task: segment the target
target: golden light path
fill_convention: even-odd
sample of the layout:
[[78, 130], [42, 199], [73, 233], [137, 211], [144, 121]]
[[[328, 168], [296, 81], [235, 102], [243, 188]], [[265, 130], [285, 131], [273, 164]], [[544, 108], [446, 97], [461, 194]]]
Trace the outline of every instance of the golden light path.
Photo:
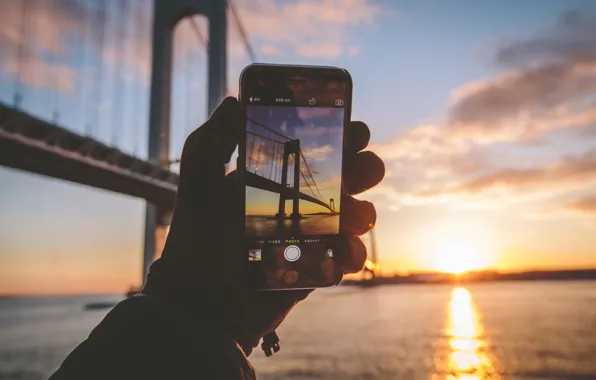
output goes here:
[[483, 327], [480, 322], [474, 306], [470, 292], [466, 288], [458, 287], [453, 290], [449, 307], [449, 326], [448, 331], [450, 351], [448, 361], [448, 375], [445, 377], [450, 380], [474, 380], [501, 379], [501, 378], [487, 354], [487, 342], [481, 339], [483, 334]]

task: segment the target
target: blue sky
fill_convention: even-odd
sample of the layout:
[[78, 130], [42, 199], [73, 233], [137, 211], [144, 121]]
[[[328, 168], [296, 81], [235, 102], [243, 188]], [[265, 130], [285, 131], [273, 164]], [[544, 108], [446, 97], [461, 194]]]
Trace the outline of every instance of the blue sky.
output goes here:
[[[479, 265], [510, 269], [537, 267], [596, 267], [596, 174], [594, 92], [580, 85], [595, 80], [596, 4], [592, 1], [414, 1], [330, 0], [308, 1], [236, 1], [261, 62], [329, 64], [348, 68], [355, 82], [353, 118], [366, 121], [372, 132], [371, 146], [387, 163], [388, 176], [382, 185], [361, 197], [374, 201], [379, 212], [377, 233], [382, 267], [389, 271], [439, 269], [437, 256], [452, 254], [442, 248], [464, 241], [462, 251], [482, 258]], [[84, 120], [99, 120], [92, 135], [107, 143], [114, 143], [112, 124], [125, 126], [117, 132], [117, 147], [143, 157], [146, 150], [148, 62], [147, 26], [152, 12], [140, 0], [130, 2], [136, 29], [124, 29], [117, 46], [114, 39], [119, 23], [113, 18], [101, 50], [96, 39], [81, 38], [97, 13], [80, 13], [65, 9], [48, 9], [47, 2], [32, 1], [31, 14], [37, 21], [27, 38], [19, 34], [20, 8], [10, 1], [0, 4], [0, 101], [11, 104], [17, 83], [23, 91], [23, 109], [51, 121], [54, 108], [60, 108], [60, 122], [71, 130], [85, 132]], [[0, 292], [48, 292], [121, 291], [140, 278], [144, 201], [11, 170], [0, 169]], [[173, 102], [171, 155], [177, 158], [185, 135], [206, 117], [206, 54], [186, 20], [177, 28]], [[230, 93], [236, 94], [238, 73], [249, 62], [234, 28], [230, 32], [228, 81]], [[24, 41], [36, 46], [18, 72], [18, 45]], [[102, 96], [96, 95], [91, 79], [102, 86]], [[100, 81], [96, 78], [99, 62], [104, 70]], [[206, 31], [205, 21], [198, 19], [199, 27]]]

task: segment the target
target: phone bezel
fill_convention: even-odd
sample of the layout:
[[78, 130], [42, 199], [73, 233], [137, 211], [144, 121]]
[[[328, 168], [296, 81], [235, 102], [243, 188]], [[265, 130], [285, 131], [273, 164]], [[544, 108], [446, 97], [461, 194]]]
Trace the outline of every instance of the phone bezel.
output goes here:
[[[347, 70], [342, 68], [331, 66], [284, 65], [282, 64], [262, 64], [252, 64], [244, 68], [240, 75], [239, 82], [239, 93], [238, 98], [241, 104], [245, 105], [244, 96], [245, 84], [250, 77], [266, 71], [273, 71], [290, 73], [307, 77], [315, 71], [320, 75], [322, 71], [335, 75], [341, 74], [345, 80], [346, 88], [344, 114], [342, 158], [342, 178], [340, 187], [341, 191], [340, 208], [343, 203], [347, 194], [344, 181], [345, 162], [350, 142], [350, 133], [353, 84], [351, 76]], [[237, 172], [237, 179], [242, 189], [245, 187], [244, 180], [246, 168], [246, 133], [242, 133], [238, 146], [238, 155], [236, 168]], [[246, 238], [245, 233], [246, 192], [242, 191], [241, 201], [242, 209], [242, 238], [244, 243]], [[251, 289], [257, 291], [291, 290], [304, 289], [310, 289], [312, 288], [294, 287], [279, 289], [275, 288], [265, 288]], [[343, 278], [343, 272], [334, 284], [324, 284], [316, 287], [330, 287], [338, 285]], [[340, 212], [339, 230], [342, 230], [342, 217], [343, 213]]]

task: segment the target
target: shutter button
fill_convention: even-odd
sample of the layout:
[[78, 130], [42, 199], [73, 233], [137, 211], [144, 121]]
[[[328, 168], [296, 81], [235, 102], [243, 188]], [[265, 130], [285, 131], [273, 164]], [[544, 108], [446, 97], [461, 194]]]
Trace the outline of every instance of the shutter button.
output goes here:
[[289, 245], [284, 251], [284, 256], [287, 261], [293, 262], [297, 261], [300, 257], [301, 255], [301, 251], [299, 247], [294, 245]]

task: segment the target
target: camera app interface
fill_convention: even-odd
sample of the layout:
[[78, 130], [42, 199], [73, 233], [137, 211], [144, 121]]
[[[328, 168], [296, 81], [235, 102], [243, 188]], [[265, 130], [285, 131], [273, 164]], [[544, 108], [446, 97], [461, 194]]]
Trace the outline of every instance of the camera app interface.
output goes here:
[[247, 257], [250, 262], [268, 262], [273, 267], [280, 268], [280, 272], [267, 280], [268, 286], [273, 286], [272, 282], [282, 282], [288, 285], [298, 282], [310, 282], [304, 275], [316, 276], [318, 272], [323, 278], [309, 278], [312, 283], [328, 282], [334, 277], [332, 261], [333, 250], [328, 239], [339, 234], [341, 207], [341, 184], [344, 118], [345, 85], [341, 80], [289, 75], [269, 81], [259, 80], [252, 94], [248, 94], [246, 105], [247, 114], [245, 172], [246, 195], [245, 202], [245, 232], [248, 244]]

